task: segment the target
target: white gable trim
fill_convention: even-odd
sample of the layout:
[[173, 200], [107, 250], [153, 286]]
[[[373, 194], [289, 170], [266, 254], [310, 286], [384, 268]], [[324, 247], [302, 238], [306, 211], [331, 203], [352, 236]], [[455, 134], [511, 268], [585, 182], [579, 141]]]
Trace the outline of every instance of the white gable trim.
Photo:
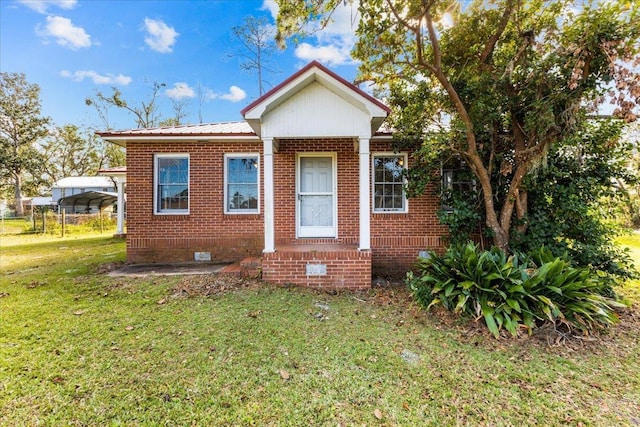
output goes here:
[[[275, 88], [242, 111], [244, 118], [258, 136], [262, 135], [262, 127], [265, 120], [265, 116], [306, 88], [314, 83], [317, 83], [335, 94], [345, 101], [364, 113], [363, 116], [367, 117], [368, 129], [367, 134], [362, 136], [371, 137], [377, 130], [388, 115], [389, 109], [381, 103], [332, 73], [318, 63], [313, 62], [279, 86]], [[268, 135], [272, 138], [285, 135]]]

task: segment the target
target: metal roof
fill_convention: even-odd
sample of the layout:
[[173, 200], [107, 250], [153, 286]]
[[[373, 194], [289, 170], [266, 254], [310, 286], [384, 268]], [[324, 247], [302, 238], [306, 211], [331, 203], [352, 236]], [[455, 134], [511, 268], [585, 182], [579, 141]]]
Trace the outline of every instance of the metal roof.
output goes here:
[[64, 197], [58, 200], [58, 205], [73, 206], [94, 206], [101, 208], [117, 202], [117, 193], [111, 192], [91, 191], [81, 193]]
[[52, 188], [111, 188], [115, 187], [114, 183], [110, 178], [103, 176], [80, 176], [78, 177], [69, 177], [63, 178], [59, 180], [54, 184]]
[[117, 174], [126, 173], [126, 166], [116, 166], [118, 167], [105, 168], [97, 170], [99, 174], [108, 175], [113, 174]]
[[238, 121], [236, 122], [229, 122], [202, 124], [195, 124], [175, 126], [123, 130], [98, 132], [99, 135], [105, 138], [114, 137], [157, 136], [192, 136], [196, 137], [200, 136], [204, 137], [209, 136], [257, 136], [246, 121]]

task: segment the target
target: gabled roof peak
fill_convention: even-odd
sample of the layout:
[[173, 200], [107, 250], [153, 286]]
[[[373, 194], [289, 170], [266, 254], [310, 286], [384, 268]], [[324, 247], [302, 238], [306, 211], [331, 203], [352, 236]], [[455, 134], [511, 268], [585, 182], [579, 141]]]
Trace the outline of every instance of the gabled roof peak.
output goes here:
[[316, 60], [314, 60], [305, 66], [285, 80], [251, 103], [241, 111], [242, 116], [246, 118], [246, 114], [260, 104], [267, 100], [275, 94], [279, 92], [288, 85], [306, 73], [313, 69], [318, 70], [327, 75], [334, 80], [344, 86], [344, 90], [349, 90], [375, 104], [383, 110], [387, 112], [387, 114], [391, 112], [391, 109], [375, 98], [337, 74]]

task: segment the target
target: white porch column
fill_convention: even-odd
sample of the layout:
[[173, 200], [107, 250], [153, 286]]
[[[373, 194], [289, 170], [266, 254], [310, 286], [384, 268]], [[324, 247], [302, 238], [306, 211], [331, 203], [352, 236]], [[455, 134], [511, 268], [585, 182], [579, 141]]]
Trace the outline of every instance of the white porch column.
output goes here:
[[263, 178], [264, 200], [264, 253], [275, 252], [274, 210], [274, 178], [273, 155], [274, 151], [273, 146], [273, 138], [263, 138]]
[[359, 250], [363, 251], [371, 249], [370, 226], [370, 203], [371, 199], [370, 182], [370, 142], [369, 138], [359, 138], [359, 148]]
[[121, 236], [124, 235], [124, 222], [125, 206], [124, 187], [126, 182], [126, 178], [122, 177], [116, 178], [117, 184], [117, 229], [116, 234]]

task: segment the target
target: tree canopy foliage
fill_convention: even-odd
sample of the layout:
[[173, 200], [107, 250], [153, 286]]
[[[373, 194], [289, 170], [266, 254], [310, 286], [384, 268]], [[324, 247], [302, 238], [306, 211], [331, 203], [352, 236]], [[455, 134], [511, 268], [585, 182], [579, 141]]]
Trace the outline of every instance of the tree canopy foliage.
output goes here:
[[531, 252], [544, 245], [556, 254], [568, 253], [577, 265], [588, 265], [594, 269], [625, 278], [630, 276], [632, 261], [626, 253], [614, 244], [613, 237], [617, 235], [620, 225], [612, 220], [621, 216], [630, 199], [624, 185], [634, 185], [638, 182], [637, 175], [629, 166], [634, 147], [631, 141], [620, 137], [623, 122], [604, 119], [593, 119], [583, 123], [581, 130], [572, 137], [552, 147], [546, 166], [529, 175], [523, 185], [528, 191], [530, 204], [527, 233], [513, 233], [512, 246], [521, 252]]
[[41, 151], [46, 159], [42, 167], [43, 177], [49, 185], [62, 178], [73, 176], [94, 176], [100, 168], [124, 165], [124, 159], [120, 150], [114, 149], [113, 144], [107, 144], [89, 130], [84, 136], [81, 129], [74, 125], [64, 125], [53, 130], [44, 139], [41, 145]]
[[25, 184], [25, 176], [30, 177], [32, 181], [38, 181], [44, 160], [41, 154], [36, 147], [36, 143], [47, 134], [50, 119], [41, 115], [40, 92], [39, 86], [28, 82], [24, 74], [4, 72], [0, 75], [0, 186], [5, 187], [12, 187], [16, 203], [16, 215], [23, 216], [23, 188]]
[[[588, 114], [593, 114], [602, 103], [609, 101], [615, 105], [615, 115], [628, 122], [636, 120], [640, 98], [640, 41], [640, 12], [628, 1], [577, 4], [568, 0], [510, 0], [474, 1], [469, 4], [448, 0], [359, 0], [358, 7], [360, 18], [353, 57], [361, 61], [359, 79], [374, 81], [384, 92], [394, 110], [391, 121], [396, 133], [397, 147], [413, 151], [415, 167], [408, 172], [413, 193], [422, 191], [446, 157], [458, 157], [471, 169], [480, 192], [484, 219], [496, 246], [508, 250], [513, 231], [526, 232], [530, 201], [524, 179], [544, 162], [553, 146], [576, 135]], [[281, 43], [311, 21], [327, 23], [332, 12], [346, 2], [339, 0], [283, 2], [279, 1], [278, 38]], [[441, 125], [441, 131], [434, 133], [434, 125]]]
[[124, 165], [124, 155], [120, 147], [105, 143], [90, 132], [83, 136], [81, 129], [76, 125], [52, 126], [50, 118], [41, 115], [40, 86], [28, 82], [24, 73], [0, 73], [0, 194], [14, 200], [17, 216], [25, 215], [23, 203], [24, 196], [36, 196], [46, 194], [56, 180], [69, 176], [94, 175], [99, 168]]

